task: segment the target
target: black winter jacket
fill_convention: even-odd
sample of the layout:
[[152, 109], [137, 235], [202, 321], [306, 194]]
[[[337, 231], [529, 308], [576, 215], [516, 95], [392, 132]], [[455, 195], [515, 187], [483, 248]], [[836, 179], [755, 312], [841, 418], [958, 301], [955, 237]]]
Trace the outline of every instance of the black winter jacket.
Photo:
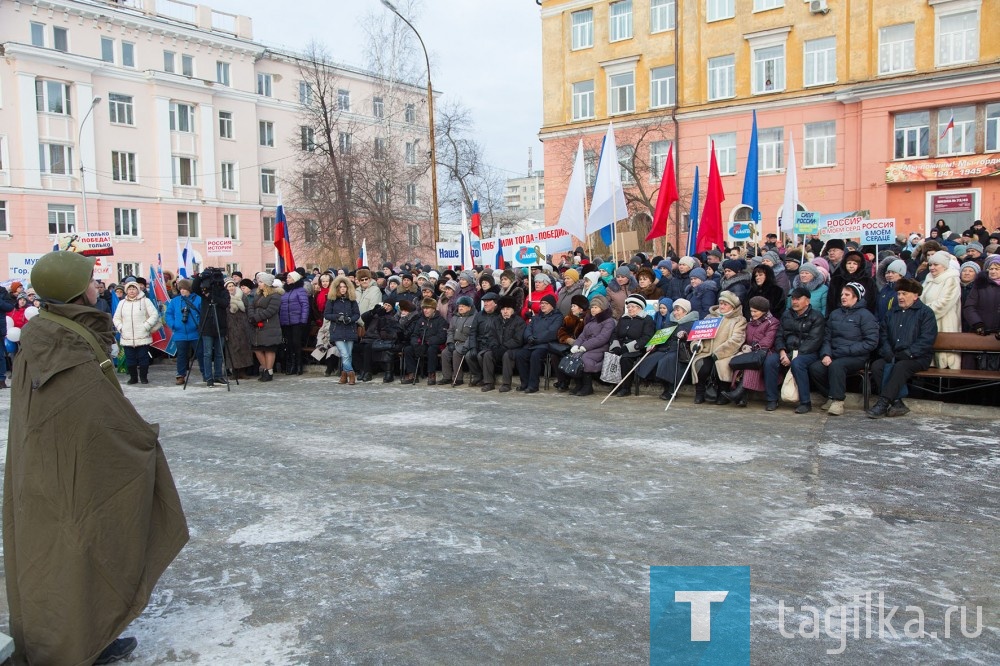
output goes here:
[[933, 347], [938, 331], [936, 317], [933, 311], [918, 299], [911, 308], [903, 309], [897, 304], [888, 314], [881, 324], [879, 354], [885, 361], [902, 360], [923, 360], [928, 368], [933, 357]]
[[798, 315], [791, 309], [786, 310], [781, 317], [781, 330], [775, 341], [775, 351], [786, 350], [790, 355], [792, 351], [797, 351], [801, 354], [814, 354], [819, 352], [824, 340], [826, 328], [826, 320], [818, 310], [810, 306], [802, 315]]
[[849, 357], [867, 357], [876, 350], [879, 344], [879, 325], [876, 318], [866, 307], [864, 301], [859, 300], [850, 308], [839, 307], [830, 314], [828, 320], [820, 356], [830, 356], [834, 359]]
[[499, 335], [501, 350], [503, 351], [521, 348], [524, 344], [524, 334], [527, 325], [519, 315], [515, 314], [508, 319], [500, 318], [499, 329]]
[[488, 314], [484, 312], [480, 312], [477, 316], [476, 321], [475, 336], [477, 347], [479, 351], [490, 350], [498, 350], [501, 346], [501, 316], [497, 310], [492, 314]]
[[435, 346], [441, 345], [445, 343], [447, 338], [448, 323], [436, 310], [430, 318], [427, 317], [422, 314], [418, 316], [413, 324], [410, 335], [410, 344], [416, 346], [420, 345]]
[[650, 316], [631, 317], [627, 314], [620, 318], [617, 324], [614, 339], [620, 343], [621, 347], [616, 347], [613, 351], [627, 357], [635, 357], [644, 355], [646, 345], [655, 332], [655, 324]]

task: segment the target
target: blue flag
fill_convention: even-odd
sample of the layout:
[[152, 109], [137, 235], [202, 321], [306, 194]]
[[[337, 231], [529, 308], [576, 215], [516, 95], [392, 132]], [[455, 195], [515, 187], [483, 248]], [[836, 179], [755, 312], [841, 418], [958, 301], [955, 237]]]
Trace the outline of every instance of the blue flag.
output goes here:
[[752, 129], [742, 194], [741, 203], [752, 208], [751, 217], [758, 233], [760, 230], [761, 213], [759, 207], [759, 178], [758, 135], [756, 114], [754, 110]]
[[691, 204], [689, 215], [690, 224], [689, 233], [689, 238], [687, 256], [694, 256], [697, 239], [699, 215], [699, 167], [696, 166]]

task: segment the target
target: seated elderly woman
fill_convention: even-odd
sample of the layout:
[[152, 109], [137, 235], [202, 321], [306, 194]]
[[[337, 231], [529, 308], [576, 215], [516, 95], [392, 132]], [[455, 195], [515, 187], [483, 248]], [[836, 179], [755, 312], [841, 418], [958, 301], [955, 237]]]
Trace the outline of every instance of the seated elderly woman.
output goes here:
[[[739, 354], [732, 359], [738, 359], [745, 353], [761, 353], [760, 362], [753, 367], [745, 367], [737, 372], [739, 378], [734, 380], [732, 389], [721, 393], [739, 407], [747, 407], [747, 391], [764, 391], [763, 367], [767, 356], [775, 353], [774, 349], [776, 338], [780, 331], [780, 321], [771, 314], [769, 301], [761, 296], [752, 297], [749, 304], [751, 317], [746, 327], [746, 340]], [[766, 411], [774, 411], [777, 407], [777, 400], [767, 402]]]
[[661, 381], [664, 390], [659, 397], [664, 400], [669, 400], [690, 357], [687, 346], [684, 342], [694, 323], [700, 316], [697, 311], [692, 311], [691, 303], [685, 299], [678, 299], [672, 303], [673, 309], [669, 317], [669, 323], [662, 327], [677, 326], [666, 342], [660, 345], [640, 363], [637, 372], [642, 379]]
[[570, 350], [570, 354], [580, 354], [583, 361], [583, 370], [578, 387], [570, 391], [571, 395], [589, 396], [593, 394], [592, 382], [595, 375], [599, 375], [602, 369], [604, 355], [615, 332], [616, 323], [612, 316], [608, 299], [604, 296], [596, 295], [590, 301], [589, 315], [585, 317], [583, 330]]
[[[738, 352], [745, 341], [747, 323], [743, 315], [739, 299], [732, 292], [724, 291], [719, 295], [719, 304], [711, 308], [706, 318], [722, 318], [716, 336], [712, 339], [696, 342], [692, 346], [694, 357], [695, 404], [703, 404], [706, 399], [706, 389], [714, 369], [720, 382], [724, 383], [732, 381], [732, 373], [728, 364], [730, 358]], [[726, 404], [727, 400], [720, 390], [716, 399], [716, 404]]]
[[[563, 317], [563, 323], [557, 334], [558, 348], [566, 350], [561, 353], [568, 353], [569, 349], [576, 344], [576, 340], [582, 332], [584, 325], [584, 319], [590, 307], [588, 299], [581, 294], [576, 294], [571, 298], [570, 313]], [[554, 385], [557, 391], [568, 391], [571, 377], [557, 369], [557, 380]], [[550, 349], [555, 349], [557, 345], [550, 345]]]
[[635, 373], [629, 373], [646, 351], [646, 346], [655, 331], [653, 320], [645, 312], [646, 300], [640, 295], [636, 293], [628, 296], [625, 301], [625, 314], [619, 319], [614, 336], [609, 348], [609, 352], [621, 356], [621, 373], [624, 380], [612, 395], [618, 397], [626, 397], [630, 395]]

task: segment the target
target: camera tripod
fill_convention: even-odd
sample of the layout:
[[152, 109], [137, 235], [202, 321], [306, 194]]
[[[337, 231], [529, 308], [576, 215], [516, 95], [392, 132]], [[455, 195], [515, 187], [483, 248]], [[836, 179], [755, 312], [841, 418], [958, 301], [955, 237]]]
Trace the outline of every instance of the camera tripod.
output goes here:
[[[213, 381], [219, 379], [225, 384], [227, 392], [231, 391], [231, 385], [226, 376], [227, 371], [232, 371], [233, 380], [239, 385], [235, 370], [232, 366], [232, 361], [230, 353], [220, 329], [217, 310], [214, 296], [202, 296], [209, 301], [206, 310], [213, 313], [212, 319], [214, 323], [216, 338], [220, 343], [223, 362], [223, 376], [219, 378], [213, 377]], [[199, 321], [198, 340], [193, 356], [188, 361], [183, 390], [186, 390], [193, 364], [202, 352], [204, 334], [208, 324], [208, 316]], [[209, 360], [211, 370], [214, 376], [214, 358]]]

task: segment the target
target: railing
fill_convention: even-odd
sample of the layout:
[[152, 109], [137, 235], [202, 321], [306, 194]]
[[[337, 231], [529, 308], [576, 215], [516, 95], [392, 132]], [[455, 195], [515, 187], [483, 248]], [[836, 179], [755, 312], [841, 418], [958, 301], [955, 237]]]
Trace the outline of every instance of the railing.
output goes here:
[[237, 15], [216, 10], [212, 10], [211, 14], [212, 28], [214, 30], [231, 34], [237, 34]]
[[197, 24], [197, 5], [179, 0], [156, 0], [156, 11], [158, 15], [193, 24]]

